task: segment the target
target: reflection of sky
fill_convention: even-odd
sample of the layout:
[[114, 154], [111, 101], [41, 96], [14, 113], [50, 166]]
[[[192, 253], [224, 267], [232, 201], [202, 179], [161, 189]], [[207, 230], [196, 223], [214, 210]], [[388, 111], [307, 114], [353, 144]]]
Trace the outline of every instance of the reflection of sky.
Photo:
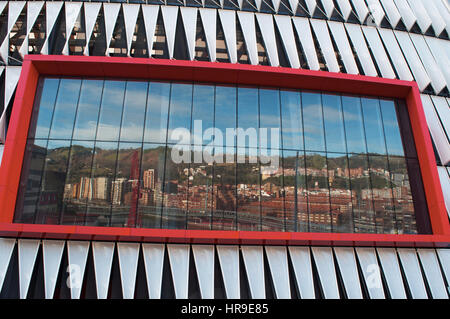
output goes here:
[[[185, 84], [173, 83], [171, 92], [169, 122], [169, 130], [180, 128], [184, 128], [190, 130], [191, 115], [192, 97], [192, 84]], [[175, 140], [171, 140], [169, 134], [168, 141], [171, 142], [178, 142]]]
[[120, 133], [120, 141], [142, 141], [143, 127], [145, 118], [144, 117], [146, 106], [148, 82], [127, 81], [122, 121], [122, 125]]
[[78, 106], [73, 136], [74, 139], [86, 139], [91, 140], [95, 139], [98, 117], [103, 85], [103, 80], [83, 80], [81, 87], [81, 91]]
[[254, 88], [238, 88], [238, 121], [237, 126], [245, 130], [249, 128], [258, 128], [258, 89]]
[[343, 96], [342, 99], [344, 115], [345, 126], [347, 141], [347, 146], [348, 152], [355, 153], [366, 153], [366, 147], [362, 117], [361, 109], [360, 98]]
[[362, 98], [362, 106], [364, 118], [364, 124], [365, 128], [368, 151], [369, 153], [386, 154], [386, 145], [385, 145], [383, 129], [379, 104], [377, 99]]
[[145, 127], [144, 138], [144, 142], [166, 142], [166, 135], [168, 115], [170, 88], [171, 87], [170, 83], [155, 82], [151, 82], [149, 86], [149, 91], [147, 103], [147, 110]]
[[48, 138], [49, 130], [51, 123], [51, 119], [55, 102], [56, 97], [59, 84], [59, 79], [49, 78], [45, 78], [44, 81], [40, 103], [39, 108], [39, 114], [37, 122], [37, 126], [35, 136], [37, 138]]
[[323, 125], [321, 99], [320, 94], [316, 93], [309, 93], [303, 92], [302, 95], [303, 117], [304, 124], [305, 146], [306, 150], [315, 150], [320, 151], [325, 150]]
[[72, 137], [72, 132], [75, 114], [80, 90], [81, 80], [77, 79], [61, 79], [60, 85], [56, 102], [50, 133], [50, 138], [69, 139]]
[[[260, 89], [259, 92], [260, 110], [259, 108], [260, 124], [260, 128], [267, 128], [267, 134], [260, 132], [260, 143], [261, 147], [274, 148], [281, 148], [281, 134], [280, 127], [281, 129], [280, 116], [280, 99], [279, 90], [267, 89]], [[270, 129], [272, 128], [278, 129], [278, 137], [276, 136], [276, 132]]]
[[394, 101], [380, 100], [380, 104], [385, 132], [387, 148], [389, 155], [396, 155], [403, 156], [404, 154], [402, 141], [397, 118]]
[[118, 139], [119, 135], [124, 93], [125, 89], [125, 81], [105, 81], [101, 108], [97, 135], [97, 139], [110, 141]]
[[[194, 93], [192, 115], [192, 126], [191, 130], [192, 136], [192, 143], [197, 144], [201, 144], [204, 130], [214, 126], [214, 86], [210, 85], [194, 85]], [[195, 121], [201, 120], [202, 128], [194, 126]], [[203, 144], [207, 144], [211, 143], [212, 139], [212, 138], [203, 140]]]
[[281, 91], [282, 119], [282, 128], [283, 144], [283, 148], [292, 149], [303, 149], [303, 134], [301, 112], [300, 99], [300, 95], [298, 92], [290, 91]]
[[341, 108], [341, 100], [339, 95], [333, 95], [323, 94], [322, 97], [323, 108], [325, 129], [326, 135], [326, 147], [329, 152], [345, 152], [346, 150], [343, 118]]

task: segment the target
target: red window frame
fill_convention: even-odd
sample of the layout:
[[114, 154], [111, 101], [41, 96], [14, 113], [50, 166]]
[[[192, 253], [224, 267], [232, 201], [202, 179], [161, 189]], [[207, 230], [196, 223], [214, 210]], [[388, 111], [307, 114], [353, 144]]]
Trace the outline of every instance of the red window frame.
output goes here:
[[[413, 82], [338, 73], [276, 67], [222, 63], [113, 57], [58, 56], [50, 55], [29, 55], [24, 58], [21, 74], [17, 88], [0, 170], [0, 236], [93, 240], [109, 240], [151, 242], [214, 243], [229, 244], [261, 244], [379, 246], [450, 247], [450, 227], [438, 173], [431, 140], [429, 134], [417, 84]], [[24, 224], [13, 223], [14, 212], [28, 133], [38, 79], [41, 75], [64, 76], [81, 76], [148, 79], [179, 81], [220, 82], [221, 83], [315, 90], [403, 99], [406, 103], [411, 122], [429, 213], [432, 230], [432, 235], [361, 234], [347, 233], [309, 233], [242, 231], [182, 230], [52, 225]]]

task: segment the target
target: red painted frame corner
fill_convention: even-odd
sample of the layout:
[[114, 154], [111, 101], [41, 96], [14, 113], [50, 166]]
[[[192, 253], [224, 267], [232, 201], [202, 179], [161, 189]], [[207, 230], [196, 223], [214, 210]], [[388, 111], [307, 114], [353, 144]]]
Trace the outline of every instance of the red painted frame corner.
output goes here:
[[[17, 88], [0, 170], [0, 236], [92, 240], [114, 240], [148, 242], [247, 244], [298, 245], [388, 246], [399, 247], [450, 247], [450, 226], [446, 210], [430, 136], [428, 130], [417, 84], [412, 82], [355, 75], [310, 70], [209, 62], [111, 57], [61, 56], [45, 55], [28, 55], [24, 58], [21, 74]], [[410, 118], [420, 166], [433, 235], [408, 235], [308, 233], [263, 232], [192, 230], [176, 230], [129, 228], [22, 224], [13, 223], [14, 212], [28, 133], [38, 79], [40, 75], [57, 76], [69, 76], [131, 78], [178, 81], [191, 81], [328, 91], [341, 93], [403, 99], [406, 103]]]

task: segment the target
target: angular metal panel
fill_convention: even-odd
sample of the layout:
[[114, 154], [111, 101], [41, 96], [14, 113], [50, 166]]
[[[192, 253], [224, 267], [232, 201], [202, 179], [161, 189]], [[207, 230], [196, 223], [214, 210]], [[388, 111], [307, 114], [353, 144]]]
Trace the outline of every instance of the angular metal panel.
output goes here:
[[422, 91], [432, 82], [428, 75], [416, 51], [408, 33], [406, 32], [394, 31], [396, 37], [406, 59], [411, 70], [418, 85], [420, 90]]
[[2, 290], [3, 284], [8, 268], [12, 254], [16, 241], [16, 239], [12, 238], [0, 238], [0, 291]]
[[410, 37], [417, 51], [421, 61], [431, 79], [431, 84], [435, 92], [439, 93], [445, 88], [447, 84], [445, 79], [441, 71], [427, 45], [422, 35], [415, 34], [411, 34]]
[[135, 286], [139, 254], [140, 244], [138, 243], [127, 243], [117, 243], [117, 246], [119, 262], [121, 280], [123, 296], [123, 299], [133, 299], [135, 290]]
[[446, 26], [446, 24], [439, 11], [433, 1], [425, 0], [420, 0], [422, 1], [422, 5], [426, 8], [428, 14], [432, 22], [432, 26], [435, 33], [438, 36], [445, 30]]
[[285, 246], [265, 246], [266, 255], [268, 260], [276, 296], [277, 299], [291, 299], [288, 262], [287, 255], [287, 251]]
[[165, 244], [142, 244], [143, 253], [147, 282], [148, 291], [150, 299], [160, 299], [161, 297], [162, 274], [163, 274]]
[[301, 44], [305, 54], [309, 69], [314, 70], [319, 70], [320, 68], [318, 59], [317, 55], [317, 51], [312, 37], [312, 33], [310, 27], [309, 20], [305, 18], [293, 17], [293, 21]]
[[167, 245], [167, 246], [172, 276], [176, 299], [187, 299], [188, 295], [189, 267], [189, 253], [190, 245], [172, 244]]
[[311, 247], [314, 259], [318, 272], [322, 289], [324, 294], [325, 299], [340, 299], [339, 289], [337, 284], [337, 280], [335, 267], [333, 259], [333, 253], [331, 247]]
[[411, 248], [399, 248], [397, 249], [400, 259], [408, 284], [409, 290], [411, 293], [413, 299], [426, 299], [428, 298], [419, 263], [415, 249]]
[[255, 13], [261, 31], [265, 47], [270, 64], [275, 67], [279, 67], [279, 62], [277, 46], [276, 42], [274, 25], [273, 20], [273, 15], [269, 14]]
[[[381, 76], [385, 78], [394, 79], [396, 76], [382, 43], [376, 28], [372, 27], [368, 27], [362, 26], [362, 30], [369, 45], [378, 67], [381, 73]], [[352, 37], [351, 33], [349, 37]]]
[[291, 12], [295, 15], [298, 7], [299, 0], [289, 0], [289, 3], [291, 8]]
[[227, 299], [240, 299], [240, 275], [239, 262], [239, 247], [230, 245], [217, 245], [216, 247], [217, 251], [226, 294]]
[[313, 15], [317, 6], [317, 0], [305, 0], [305, 3], [308, 11], [311, 16]]
[[63, 56], [64, 55], [68, 55], [69, 53], [68, 42], [69, 44], [70, 37], [76, 21], [80, 13], [82, 4], [81, 2], [65, 2], [65, 11], [66, 33], [66, 41], [62, 51]]
[[282, 15], [274, 15], [275, 21], [281, 36], [283, 46], [289, 60], [291, 68], [300, 68], [300, 63], [293, 30], [292, 27], [292, 21], [290, 16]]
[[272, 0], [273, 6], [273, 8], [276, 14], [278, 12], [281, 0]]
[[431, 96], [432, 101], [443, 126], [444, 130], [446, 133], [447, 137], [450, 137], [450, 108], [447, 102], [446, 98], [437, 96]]
[[216, 39], [217, 29], [216, 31], [217, 25], [217, 10], [213, 9], [204, 8], [200, 8], [199, 10], [204, 30], [205, 34], [208, 51], [211, 63], [216, 61]]
[[309, 247], [301, 247], [289, 246], [289, 253], [293, 267], [298, 289], [299, 289], [300, 297], [303, 299], [315, 299], [315, 294], [313, 278], [311, 260], [310, 251]]
[[114, 253], [115, 243], [113, 242], [92, 242], [93, 259], [95, 276], [97, 296], [98, 299], [106, 299], [108, 295], [109, 284], [113, 258]]
[[333, 37], [336, 43], [338, 49], [346, 70], [346, 73], [353, 74], [359, 74], [358, 68], [355, 61], [352, 50], [349, 43], [343, 23], [332, 21], [328, 21], [328, 25], [331, 31]]
[[438, 260], [434, 249], [425, 249], [417, 249], [417, 252], [426, 277], [427, 282], [431, 292], [433, 299], [448, 299], [448, 295], [445, 286], [444, 279], [443, 279]]
[[192, 245], [193, 255], [194, 257], [196, 270], [199, 283], [200, 291], [202, 299], [214, 299], [214, 245]]
[[85, 22], [86, 30], [86, 44], [83, 55], [89, 55], [89, 41], [91, 37], [97, 18], [101, 7], [101, 3], [95, 3], [85, 2], [84, 5]]
[[328, 18], [329, 20], [332, 16], [334, 11], [334, 5], [333, 0], [322, 0], [322, 2], [326, 15]]
[[190, 60], [194, 60], [195, 54], [196, 29], [197, 21], [197, 8], [189, 7], [180, 7], [181, 14], [183, 22], [185, 33], [188, 49]]
[[218, 10], [221, 23], [224, 33], [225, 40], [229, 57], [231, 63], [237, 63], [237, 57], [236, 34], [236, 16], [234, 11], [224, 10]]
[[256, 65], [259, 63], [257, 46], [256, 35], [256, 31], [254, 13], [241, 11], [237, 12], [238, 17], [242, 30], [249, 58], [252, 65]]
[[71, 295], [71, 299], [79, 299], [80, 297], [84, 274], [88, 255], [89, 247], [90, 242], [84, 241], [67, 241], [68, 261], [69, 265], [67, 271], [69, 273], [69, 277], [67, 282], [70, 289]]
[[400, 79], [408, 81], [413, 81], [414, 79], [411, 73], [401, 50], [399, 46], [392, 30], [384, 29], [379, 27], [378, 31], [384, 44], [393, 64], [396, 71]]
[[381, 274], [381, 270], [378, 264], [376, 254], [375, 248], [369, 247], [357, 247], [356, 252], [358, 259], [359, 264], [361, 268], [370, 299], [385, 299], [385, 296], [383, 288]]
[[450, 162], [450, 147], [448, 139], [440, 122], [431, 99], [429, 95], [421, 95], [421, 98], [425, 115], [430, 133], [439, 156], [443, 165], [445, 165]]
[[21, 66], [6, 66], [5, 78], [4, 109], [2, 114], [0, 118], [0, 142], [4, 142], [6, 138], [6, 127], [7, 109], [8, 111], [10, 101], [15, 90], [20, 76], [21, 70]]
[[40, 53], [45, 55], [49, 54], [48, 49], [48, 43], [50, 35], [54, 27], [56, 21], [62, 8], [63, 2], [64, 1], [56, 1], [52, 2], [48, 1], [46, 3], [46, 38], [43, 45]]
[[440, 264], [447, 281], [447, 291], [450, 292], [450, 249], [440, 248], [435, 250], [438, 256]]
[[118, 16], [120, 9], [120, 3], [103, 3], [104, 15], [105, 28], [106, 48], [106, 55], [109, 56], [109, 49], [113, 34], [114, 28], [116, 24]]
[[365, 74], [365, 75], [370, 76], [377, 76], [377, 72], [372, 60], [370, 53], [366, 44], [364, 36], [359, 25], [353, 24], [345, 24], [346, 29], [355, 48], [358, 57], [360, 61]]
[[356, 262], [355, 255], [354, 251], [352, 247], [335, 247], [334, 250], [339, 267], [340, 274], [341, 274], [345, 289], [348, 299], [363, 299], [361, 287], [359, 280], [358, 270]]
[[318, 41], [326, 63], [327, 67], [330, 72], [340, 72], [340, 69], [336, 57], [331, 40], [326, 22], [322, 20], [311, 19], [310, 21]]
[[262, 0], [255, 0], [256, 7], [258, 11], [260, 10], [262, 2]]
[[426, 33], [429, 28], [431, 25], [432, 21], [427, 12], [421, 1], [415, 0], [406, 0], [410, 3], [410, 7], [417, 18], [417, 22], [422, 32], [422, 33]]
[[387, 17], [388, 20], [393, 28], [397, 26], [401, 19], [401, 16], [393, 0], [380, 0], [381, 3], [386, 13]]
[[393, 299], [407, 299], [406, 294], [398, 261], [396, 252], [394, 248], [377, 248], [377, 251], [383, 271], [384, 277], [386, 281], [390, 296]]
[[24, 239], [18, 239], [18, 255], [19, 277], [19, 283], [20, 299], [26, 299], [34, 267], [40, 243], [40, 240]]
[[159, 6], [145, 5], [142, 8], [146, 34], [147, 46], [149, 54], [149, 57], [151, 57], [156, 26], [159, 10]]
[[441, 185], [444, 197], [445, 205], [446, 205], [447, 213], [450, 219], [450, 179], [449, 174], [446, 168], [438, 166], [437, 168], [438, 170]]
[[266, 296], [265, 291], [265, 279], [263, 255], [263, 250], [262, 246], [241, 246], [241, 250], [243, 258], [249, 285], [250, 291], [250, 299], [265, 299]]
[[450, 44], [446, 49], [446, 45], [449, 41], [436, 38], [432, 37], [425, 36], [424, 38], [431, 52], [434, 57], [435, 62], [439, 65], [440, 70], [443, 74], [446, 80], [447, 86], [448, 88], [450, 84], [450, 68], [447, 66], [450, 65]]
[[131, 47], [134, 33], [139, 12], [140, 5], [136, 4], [128, 4], [124, 3], [123, 6], [124, 19], [125, 23], [125, 27], [127, 42], [127, 55], [130, 56], [131, 52]]
[[448, 9], [444, 4], [442, 0], [431, 0], [436, 7], [446, 23], [446, 30], [449, 35], [450, 35], [450, 13]]
[[43, 250], [44, 277], [45, 295], [45, 299], [52, 299], [53, 297], [56, 283], [63, 253], [64, 249], [65, 241], [61, 240], [43, 240], [42, 244]]
[[366, 19], [368, 14], [369, 14], [369, 11], [364, 1], [365, 0], [351, 0], [356, 11], [358, 17], [361, 23], [364, 23], [365, 19]]
[[28, 53], [29, 46], [28, 45], [28, 38], [31, 31], [37, 18], [43, 7], [44, 3], [44, 1], [32, 1], [34, 2], [29, 1], [27, 4], [27, 12], [26, 33], [23, 42], [20, 48], [19, 52], [22, 57]]
[[373, 21], [377, 26], [380, 26], [383, 19], [384, 19], [385, 15], [384, 11], [379, 1], [380, 0], [365, 0], [367, 1], [367, 5]]
[[6, 34], [4, 39], [0, 47], [0, 54], [6, 64], [8, 64], [9, 48], [9, 43], [10, 33], [16, 22], [26, 3], [26, 1], [10, 1], [8, 7], [8, 14]]
[[409, 6], [407, 0], [394, 0], [396, 6], [408, 31], [410, 31], [412, 27], [413, 27], [417, 20], [417, 19], [413, 12]]
[[349, 2], [349, 0], [338, 0], [335, 2], [337, 2], [341, 12], [342, 13], [345, 20], [346, 22], [350, 16], [350, 15], [352, 12], [352, 8]]
[[160, 6], [161, 9], [166, 37], [170, 59], [174, 58], [173, 57], [174, 51], [175, 37], [177, 21], [178, 13], [178, 7], [174, 6]]

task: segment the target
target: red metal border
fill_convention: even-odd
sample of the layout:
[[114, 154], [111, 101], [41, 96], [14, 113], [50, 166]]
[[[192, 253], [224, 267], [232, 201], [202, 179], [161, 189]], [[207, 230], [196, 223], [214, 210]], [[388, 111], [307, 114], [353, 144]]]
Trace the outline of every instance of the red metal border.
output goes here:
[[[0, 172], [0, 235], [39, 238], [62, 238], [66, 239], [177, 242], [228, 243], [333, 245], [402, 246], [421, 246], [446, 247], [450, 246], [450, 228], [432, 146], [420, 98], [420, 94], [416, 83], [404, 81], [328, 72], [236, 64], [152, 59], [121, 58], [117, 57], [48, 56], [28, 55], [24, 60], [15, 99]], [[433, 235], [398, 235], [364, 234], [260, 232], [191, 230], [172, 230], [104, 227], [12, 224], [15, 204], [35, 93], [39, 75], [112, 77], [207, 82], [317, 90], [405, 99], [410, 117], [429, 211]]]

